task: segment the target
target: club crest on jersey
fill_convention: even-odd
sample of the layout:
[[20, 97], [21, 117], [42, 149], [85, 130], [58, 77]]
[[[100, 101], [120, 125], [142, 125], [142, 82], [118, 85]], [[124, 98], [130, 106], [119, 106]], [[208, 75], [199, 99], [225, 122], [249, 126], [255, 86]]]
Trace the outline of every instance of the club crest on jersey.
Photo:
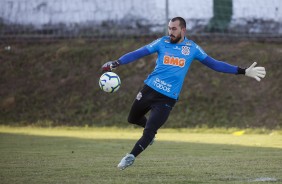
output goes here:
[[190, 47], [186, 46], [182, 46], [182, 51], [180, 52], [184, 55], [189, 55], [190, 53]]
[[175, 66], [184, 67], [185, 65], [186, 60], [183, 58], [174, 57], [165, 55], [163, 61], [164, 64], [166, 65], [170, 65]]

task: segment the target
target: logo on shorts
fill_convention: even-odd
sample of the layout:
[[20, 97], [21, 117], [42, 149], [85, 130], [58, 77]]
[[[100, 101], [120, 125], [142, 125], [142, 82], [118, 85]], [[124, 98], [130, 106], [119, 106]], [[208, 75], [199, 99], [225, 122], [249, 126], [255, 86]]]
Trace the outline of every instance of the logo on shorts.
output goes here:
[[139, 92], [136, 97], [137, 100], [140, 100], [142, 98], [142, 94], [143, 93]]

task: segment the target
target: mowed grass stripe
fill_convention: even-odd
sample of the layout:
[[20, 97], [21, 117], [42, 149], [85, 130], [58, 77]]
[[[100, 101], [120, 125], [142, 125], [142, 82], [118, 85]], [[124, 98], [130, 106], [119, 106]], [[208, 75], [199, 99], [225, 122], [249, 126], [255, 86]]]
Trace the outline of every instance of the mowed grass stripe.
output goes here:
[[[282, 148], [282, 135], [275, 132], [267, 134], [249, 134], [235, 135], [231, 133], [193, 133], [188, 130], [190, 129], [160, 129], [157, 135], [156, 141], [169, 141], [186, 142], [199, 143], [220, 144], [235, 145], [252, 146], [265, 147]], [[31, 135], [47, 136], [66, 137], [80, 138], [91, 139], [122, 139], [135, 140], [139, 139], [142, 133], [142, 129], [135, 129], [127, 128], [129, 129], [111, 128], [91, 128], [69, 127], [46, 128], [28, 127], [16, 127], [0, 126], [0, 132], [5, 133], [11, 133]]]

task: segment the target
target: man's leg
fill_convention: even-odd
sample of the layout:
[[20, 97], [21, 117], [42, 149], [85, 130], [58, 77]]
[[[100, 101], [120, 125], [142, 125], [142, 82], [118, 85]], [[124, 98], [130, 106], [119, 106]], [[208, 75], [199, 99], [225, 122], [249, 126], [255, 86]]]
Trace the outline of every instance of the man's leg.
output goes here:
[[[137, 142], [132, 150], [130, 154], [128, 154], [122, 159], [118, 165], [118, 168], [122, 170], [129, 166], [133, 164], [135, 157], [139, 155], [143, 151], [144, 151], [154, 138], [157, 131], [166, 121], [172, 108], [177, 100], [172, 99], [161, 94], [155, 91], [151, 88], [145, 85], [141, 92], [137, 96], [132, 106], [128, 119], [129, 122], [135, 124], [145, 127], [142, 136]], [[151, 108], [151, 112], [148, 121], [145, 116], [145, 115]]]
[[158, 129], [164, 124], [168, 117], [171, 110], [171, 109], [164, 105], [155, 105], [151, 110], [150, 116], [147, 122], [141, 138], [137, 141], [130, 154], [128, 154], [122, 159], [118, 165], [119, 169], [123, 170], [134, 163], [135, 158], [143, 151], [144, 151], [151, 142], [156, 134]]
[[142, 90], [138, 93], [135, 100], [132, 105], [128, 118], [128, 121], [129, 123], [138, 125], [144, 128], [145, 128], [147, 120], [147, 119], [145, 116], [145, 115], [151, 108], [150, 100], [152, 97], [151, 95], [152, 89], [146, 86], [144, 86]]
[[147, 117], [146, 119], [145, 115], [150, 109], [147, 104], [144, 104], [144, 103], [137, 100], [135, 100], [131, 108], [128, 118], [128, 122], [132, 124], [135, 124], [144, 128], [145, 128], [147, 120]]
[[154, 105], [151, 110], [150, 116], [148, 120], [142, 136], [137, 142], [131, 152], [135, 157], [139, 155], [142, 151], [144, 151], [154, 138], [159, 128], [165, 123], [169, 116], [171, 109], [171, 107], [164, 104], [160, 104], [158, 105]]
[[[147, 120], [147, 119], [145, 116], [146, 113], [151, 109], [150, 99], [149, 95], [150, 95], [148, 88], [147, 89], [145, 85], [144, 88], [138, 93], [136, 98], [132, 105], [128, 118], [128, 122], [134, 124], [138, 125], [144, 128], [145, 128]], [[135, 157], [133, 154], [126, 154], [126, 156], [122, 158], [122, 159], [118, 165], [118, 168], [122, 170], [131, 165], [134, 163]]]

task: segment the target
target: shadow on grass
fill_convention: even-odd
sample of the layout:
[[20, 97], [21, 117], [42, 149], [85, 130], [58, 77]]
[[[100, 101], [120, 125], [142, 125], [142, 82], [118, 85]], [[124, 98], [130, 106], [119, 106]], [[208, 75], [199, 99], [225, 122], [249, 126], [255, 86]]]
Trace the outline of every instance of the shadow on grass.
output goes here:
[[281, 183], [282, 157], [282, 149], [224, 145], [162, 141], [157, 141], [139, 156], [136, 160], [133, 166], [123, 171], [119, 171], [116, 166], [122, 157], [129, 152], [135, 143], [135, 140], [122, 140], [104, 139], [100, 140], [63, 137], [29, 136], [31, 135], [12, 134], [0, 133], [0, 175], [1, 183], [100, 183], [190, 183], [240, 183], [259, 182], [261, 181], [275, 183]]

